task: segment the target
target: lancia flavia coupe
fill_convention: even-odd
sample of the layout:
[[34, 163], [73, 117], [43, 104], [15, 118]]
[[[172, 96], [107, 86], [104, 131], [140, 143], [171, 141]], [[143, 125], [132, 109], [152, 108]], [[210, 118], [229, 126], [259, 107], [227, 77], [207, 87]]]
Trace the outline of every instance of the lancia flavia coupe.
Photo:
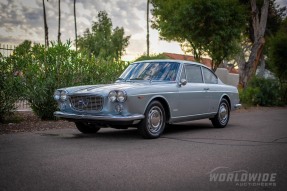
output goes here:
[[54, 112], [54, 116], [75, 122], [77, 129], [81, 132], [87, 134], [96, 133], [102, 128], [107, 127], [119, 129], [125, 129], [131, 127], [137, 128], [139, 133], [145, 138], [159, 138], [167, 125], [206, 118], [210, 119], [214, 127], [219, 128], [225, 127], [228, 123], [230, 116], [230, 111], [240, 107], [237, 87], [226, 85], [207, 67], [201, 64], [187, 61], [171, 60], [148, 60], [137, 62], [130, 64], [117, 80], [112, 84], [79, 86], [57, 89], [54, 94], [54, 98], [58, 103], [59, 107], [59, 111]]

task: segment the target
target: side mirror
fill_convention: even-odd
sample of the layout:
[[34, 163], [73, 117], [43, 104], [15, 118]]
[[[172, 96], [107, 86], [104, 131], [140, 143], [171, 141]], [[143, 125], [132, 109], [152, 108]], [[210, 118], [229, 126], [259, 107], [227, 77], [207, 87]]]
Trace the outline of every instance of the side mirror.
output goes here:
[[181, 79], [179, 85], [182, 86], [186, 85], [187, 84], [187, 80], [185, 79]]

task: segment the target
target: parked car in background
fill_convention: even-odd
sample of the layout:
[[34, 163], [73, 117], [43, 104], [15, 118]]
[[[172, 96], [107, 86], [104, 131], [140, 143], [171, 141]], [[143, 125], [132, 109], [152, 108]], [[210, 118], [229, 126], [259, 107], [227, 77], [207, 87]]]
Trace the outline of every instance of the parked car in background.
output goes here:
[[239, 100], [238, 91], [236, 87], [225, 85], [221, 81], [210, 69], [203, 65], [198, 63], [186, 61], [172, 60], [149, 60], [131, 63], [114, 84], [92, 85], [63, 88], [56, 90], [54, 96], [59, 105], [59, 110], [54, 113], [55, 116], [75, 122], [76, 126], [81, 133], [97, 133], [101, 128], [106, 127], [121, 129], [132, 127], [136, 127], [141, 135], [145, 138], [158, 138], [163, 132], [167, 124], [171, 124], [200, 119], [209, 118], [215, 128], [224, 128], [228, 123], [230, 116], [230, 111], [240, 107]]

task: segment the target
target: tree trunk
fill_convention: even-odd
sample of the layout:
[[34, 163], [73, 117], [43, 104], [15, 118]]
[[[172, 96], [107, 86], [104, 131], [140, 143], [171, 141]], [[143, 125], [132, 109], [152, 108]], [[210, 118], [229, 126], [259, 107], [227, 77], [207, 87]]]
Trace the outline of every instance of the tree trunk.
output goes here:
[[44, 23], [45, 37], [45, 47], [48, 47], [49, 45], [48, 33], [48, 29], [46, 17], [45, 3], [44, 0], [42, 1], [43, 3], [43, 9]]
[[76, 52], [77, 50], [77, 28], [76, 15], [76, 0], [74, 0], [74, 17], [75, 31], [75, 40]]
[[240, 73], [239, 84], [242, 88], [246, 88], [249, 81], [254, 75], [256, 71], [264, 46], [265, 42], [265, 38], [264, 37], [267, 21], [268, 12], [269, 0], [264, 0], [264, 3], [261, 9], [261, 15], [259, 20], [259, 11], [256, 4], [256, 0], [251, 0], [252, 16], [252, 24], [254, 32], [254, 42], [251, 49], [251, 53], [247, 62], [243, 64], [240, 68]]
[[61, 41], [60, 37], [61, 38], [60, 26], [61, 22], [61, 9], [60, 4], [61, 6], [61, 0], [58, 0], [58, 7], [59, 11], [58, 9], [59, 13], [59, 17], [58, 28], [58, 43], [62, 42]]
[[147, 55], [149, 58], [149, 43], [150, 45], [149, 38], [149, 8], [150, 0], [147, 0]]

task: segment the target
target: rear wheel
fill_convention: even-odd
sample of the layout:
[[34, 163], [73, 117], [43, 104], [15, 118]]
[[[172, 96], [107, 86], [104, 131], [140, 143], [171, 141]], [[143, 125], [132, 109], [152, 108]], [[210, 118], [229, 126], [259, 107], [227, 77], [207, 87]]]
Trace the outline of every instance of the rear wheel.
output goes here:
[[100, 127], [94, 124], [81, 122], [75, 122], [75, 124], [78, 130], [83, 133], [86, 134], [93, 134], [97, 133], [100, 129]]
[[166, 118], [165, 111], [162, 105], [159, 101], [154, 101], [149, 104], [145, 113], [145, 117], [139, 125], [138, 130], [142, 137], [151, 139], [160, 137], [160, 136], [163, 132], [165, 128], [165, 124]]
[[218, 112], [215, 117], [211, 119], [213, 126], [217, 128], [223, 128], [228, 124], [230, 115], [230, 109], [229, 104], [227, 100], [223, 98], [220, 103], [219, 107]]

